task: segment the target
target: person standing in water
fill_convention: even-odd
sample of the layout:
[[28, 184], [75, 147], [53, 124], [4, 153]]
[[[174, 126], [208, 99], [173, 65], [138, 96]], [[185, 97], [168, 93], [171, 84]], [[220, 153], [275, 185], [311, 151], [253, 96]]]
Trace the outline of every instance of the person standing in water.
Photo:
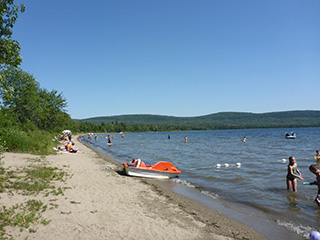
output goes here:
[[111, 138], [109, 134], [107, 138], [107, 143], [109, 144], [113, 143], [111, 141]]
[[317, 196], [315, 200], [315, 202], [318, 206], [319, 208], [320, 206], [320, 172], [319, 167], [315, 164], [313, 164], [309, 166], [309, 170], [316, 176], [316, 181], [312, 182], [309, 182], [310, 185], [317, 185], [318, 187], [318, 192]]
[[188, 141], [187, 136], [185, 136], [184, 139], [185, 139], [185, 143], [189, 142]]
[[287, 189], [287, 190], [291, 190], [291, 186], [294, 192], [297, 192], [297, 179], [295, 178], [300, 178], [298, 179], [304, 180], [298, 168], [295, 157], [291, 156], [289, 157], [288, 172], [286, 177]]

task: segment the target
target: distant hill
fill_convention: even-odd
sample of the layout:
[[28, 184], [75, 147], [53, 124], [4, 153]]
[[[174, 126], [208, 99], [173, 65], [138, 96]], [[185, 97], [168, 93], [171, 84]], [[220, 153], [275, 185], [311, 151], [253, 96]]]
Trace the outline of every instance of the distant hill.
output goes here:
[[221, 129], [254, 128], [266, 128], [289, 127], [320, 127], [320, 111], [311, 111], [287, 111], [281, 112], [259, 113], [235, 112], [223, 112], [194, 117], [181, 117], [158, 115], [139, 114], [97, 117], [78, 120], [79, 121], [98, 124], [119, 124], [121, 123], [127, 125], [146, 125], [169, 126], [171, 130], [176, 128], [180, 130], [182, 125], [184, 129], [194, 130]]

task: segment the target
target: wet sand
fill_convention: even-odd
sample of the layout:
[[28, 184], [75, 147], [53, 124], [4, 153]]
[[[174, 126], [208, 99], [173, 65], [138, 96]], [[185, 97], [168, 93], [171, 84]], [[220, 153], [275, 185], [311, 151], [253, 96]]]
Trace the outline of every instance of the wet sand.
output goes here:
[[3, 160], [5, 168], [12, 170], [29, 165], [28, 159], [39, 159], [31, 164], [45, 164], [52, 167], [57, 167], [68, 173], [68, 177], [65, 182], [55, 182], [56, 186], [64, 188], [64, 195], [52, 196], [45, 196], [41, 193], [35, 196], [25, 196], [17, 193], [11, 194], [7, 192], [0, 193], [1, 205], [9, 207], [31, 199], [37, 199], [49, 205], [53, 200], [57, 207], [44, 212], [43, 217], [52, 221], [48, 225], [36, 224], [31, 227], [37, 231], [32, 234], [26, 230], [22, 231], [17, 227], [6, 227], [7, 234], [15, 239], [107, 239], [209, 239], [223, 240], [228, 239], [248, 239], [257, 240], [266, 238], [251, 228], [242, 223], [226, 217], [217, 211], [207, 208], [195, 201], [172, 192], [162, 185], [161, 181], [129, 177], [122, 174], [122, 166], [111, 158], [89, 148], [75, 139], [75, 146], [85, 153], [63, 153], [42, 157], [26, 154], [6, 153]]

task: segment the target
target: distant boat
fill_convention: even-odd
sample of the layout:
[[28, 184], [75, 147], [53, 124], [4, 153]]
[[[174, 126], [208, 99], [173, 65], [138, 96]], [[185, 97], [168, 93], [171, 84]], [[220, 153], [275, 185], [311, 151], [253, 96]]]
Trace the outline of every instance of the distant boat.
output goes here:
[[181, 170], [180, 172], [172, 163], [161, 161], [153, 165], [147, 165], [139, 159], [133, 159], [129, 164], [127, 163], [121, 163], [123, 164], [125, 173], [129, 176], [143, 177], [148, 178], [173, 178], [178, 176], [178, 174], [181, 174]]
[[296, 133], [295, 132], [291, 132], [290, 134], [286, 132], [285, 136], [287, 140], [288, 139], [295, 139], [296, 137]]

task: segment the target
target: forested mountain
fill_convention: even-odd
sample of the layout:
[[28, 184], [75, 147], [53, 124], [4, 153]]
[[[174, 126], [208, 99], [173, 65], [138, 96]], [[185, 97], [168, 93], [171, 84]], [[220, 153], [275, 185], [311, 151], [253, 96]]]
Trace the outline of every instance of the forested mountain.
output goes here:
[[74, 133], [84, 133], [93, 132], [97, 133], [112, 132], [182, 131], [193, 130], [236, 129], [246, 128], [315, 127], [320, 127], [320, 111], [297, 111], [262, 113], [264, 114], [232, 112], [225, 112], [195, 117], [181, 117], [154, 115], [126, 115], [103, 117], [98, 117], [79, 120], [73, 120], [66, 111], [67, 101], [58, 90], [49, 90], [40, 87], [34, 76], [19, 67], [22, 61], [20, 54], [21, 47], [18, 41], [12, 39], [12, 29], [20, 13], [25, 12], [25, 6], [21, 4], [16, 5], [10, 0], [2, 0], [0, 6], [0, 56], [0, 161], [3, 151], [30, 152], [40, 154], [46, 154], [52, 152], [54, 142], [52, 138], [65, 129], [69, 129]]
[[110, 125], [123, 125], [123, 127], [128, 127], [128, 125], [146, 125], [156, 127], [157, 130], [197, 130], [220, 129], [255, 128], [266, 128], [289, 127], [320, 127], [320, 111], [286, 111], [284, 112], [257, 113], [235, 112], [224, 112], [195, 117], [180, 117], [157, 115], [127, 115], [111, 116], [90, 118], [79, 120], [78, 121], [90, 123]]

